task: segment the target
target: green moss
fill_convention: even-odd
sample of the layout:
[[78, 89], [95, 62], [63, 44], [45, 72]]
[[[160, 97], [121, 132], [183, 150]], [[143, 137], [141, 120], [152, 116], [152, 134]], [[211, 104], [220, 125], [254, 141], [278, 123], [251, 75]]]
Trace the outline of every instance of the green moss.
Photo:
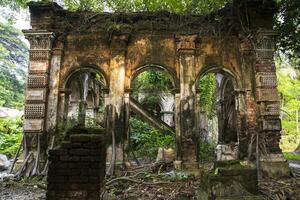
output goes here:
[[219, 168], [216, 168], [213, 174], [214, 175], [219, 175]]
[[132, 29], [132, 26], [130, 24], [113, 22], [109, 22], [107, 23], [106, 24], [106, 32], [109, 33], [118, 33], [125, 32], [130, 33]]
[[298, 153], [288, 152], [284, 152], [286, 153], [283, 153], [285, 158], [288, 160], [300, 160], [300, 154]]

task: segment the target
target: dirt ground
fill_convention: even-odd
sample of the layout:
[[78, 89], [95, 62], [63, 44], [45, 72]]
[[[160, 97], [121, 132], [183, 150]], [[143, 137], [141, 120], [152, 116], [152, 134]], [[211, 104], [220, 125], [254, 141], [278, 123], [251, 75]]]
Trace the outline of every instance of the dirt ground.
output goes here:
[[[181, 181], [171, 182], [167, 184], [156, 184], [152, 185], [132, 183], [128, 183], [120, 182], [108, 191], [109, 195], [105, 195], [103, 199], [131, 200], [168, 200], [187, 199], [191, 200], [196, 199], [195, 194], [196, 189], [198, 184], [197, 180], [183, 180]], [[276, 181], [272, 180], [268, 180], [260, 183], [260, 190], [266, 199], [279, 200], [300, 200], [300, 179], [291, 178], [293, 179], [278, 180]], [[14, 184], [8, 184], [5, 186], [1, 183], [0, 194], [0, 200], [42, 200], [46, 199], [45, 196], [46, 190], [40, 186], [34, 185], [29, 185], [18, 182]]]
[[[103, 199], [106, 200], [177, 200], [190, 200], [197, 199], [197, 189], [200, 185], [200, 182], [199, 178], [187, 176], [188, 175], [171, 172], [153, 173], [149, 171], [141, 171], [127, 174], [126, 174], [121, 178], [116, 178], [107, 182], [106, 190], [103, 193]], [[45, 178], [35, 178], [33, 179], [27, 179], [4, 181], [0, 182], [0, 200], [45, 200], [46, 187]], [[260, 181], [259, 186], [260, 191], [265, 199], [280, 200], [300, 200], [300, 178], [293, 177], [288, 179], [270, 180], [266, 180]]]
[[37, 184], [31, 184], [25, 183], [22, 181], [5, 181], [1, 183], [0, 184], [0, 200], [42, 200], [46, 199], [46, 193], [45, 186], [41, 186], [41, 184], [35, 185]]

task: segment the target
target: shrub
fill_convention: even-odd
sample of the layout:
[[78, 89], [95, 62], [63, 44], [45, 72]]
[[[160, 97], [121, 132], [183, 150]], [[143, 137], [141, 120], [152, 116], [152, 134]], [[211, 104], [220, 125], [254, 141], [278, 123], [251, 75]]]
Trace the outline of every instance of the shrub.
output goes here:
[[131, 117], [130, 122], [131, 131], [130, 150], [135, 152], [138, 158], [139, 157], [147, 157], [151, 159], [155, 159], [156, 157], [158, 148], [161, 147], [169, 148], [170, 147], [174, 148], [175, 144], [175, 135], [167, 131], [163, 133], [154, 128], [150, 127], [150, 125], [134, 117]]
[[210, 162], [214, 160], [215, 155], [215, 151], [216, 145], [213, 141], [201, 140], [200, 141], [199, 148], [200, 158], [201, 162]]
[[4, 154], [8, 156], [10, 158], [14, 156], [21, 142], [22, 138], [22, 122], [21, 118], [0, 118], [0, 154]]

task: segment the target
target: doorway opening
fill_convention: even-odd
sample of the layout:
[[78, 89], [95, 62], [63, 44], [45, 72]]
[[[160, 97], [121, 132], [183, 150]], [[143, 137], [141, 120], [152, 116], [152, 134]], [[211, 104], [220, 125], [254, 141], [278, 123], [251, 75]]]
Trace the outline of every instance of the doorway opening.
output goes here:
[[200, 148], [199, 152], [200, 161], [205, 162], [210, 162], [214, 160], [220, 161], [229, 160], [234, 160], [238, 159], [238, 116], [236, 100], [236, 95], [234, 87], [234, 80], [232, 76], [226, 73], [217, 71], [219, 72], [210, 72], [203, 75], [197, 83], [198, 89], [199, 117], [200, 141], [199, 148]]
[[104, 76], [99, 72], [93, 69], [89, 68], [83, 68], [71, 74], [67, 82], [65, 89], [67, 95], [65, 97], [65, 106], [64, 117], [66, 122], [68, 126], [74, 126], [76, 125], [87, 128], [96, 128], [105, 127], [105, 112], [104, 91], [106, 88], [106, 82]]
[[175, 134], [174, 109], [175, 97], [171, 90], [174, 88], [174, 83], [171, 76], [164, 69], [150, 67], [145, 69], [133, 77], [131, 84], [132, 86], [132, 93], [130, 103], [131, 107], [130, 118], [130, 151], [133, 159], [138, 163], [145, 162], [143, 163], [148, 163], [156, 161], [160, 159], [164, 159], [171, 163], [175, 158], [175, 153], [174, 149], [175, 143]]

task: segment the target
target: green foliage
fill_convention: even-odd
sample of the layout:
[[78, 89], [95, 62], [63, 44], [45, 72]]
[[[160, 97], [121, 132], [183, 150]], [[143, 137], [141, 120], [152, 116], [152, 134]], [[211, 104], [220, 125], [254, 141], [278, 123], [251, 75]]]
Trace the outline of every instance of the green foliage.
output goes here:
[[103, 11], [104, 9], [117, 12], [129, 12], [152, 11], [160, 11], [162, 10], [177, 13], [205, 13], [213, 11], [222, 7], [227, 3], [232, 1], [230, 0], [202, 0], [198, 1], [194, 0], [180, 0], [182, 1], [174, 0], [126, 0], [128, 1], [122, 0], [64, 0], [64, 2], [68, 9], [73, 10], [84, 10]]
[[61, 144], [61, 142], [69, 138], [69, 134], [68, 136], [70, 130], [77, 126], [78, 126], [78, 124], [76, 120], [69, 120], [66, 122], [59, 122], [57, 126], [55, 137], [55, 141], [56, 145], [55, 143], [56, 146], [60, 144]]
[[206, 111], [207, 111], [209, 120], [210, 119], [212, 119], [216, 114], [214, 111], [215, 102], [216, 98], [216, 89], [217, 85], [215, 77], [215, 74], [211, 73], [209, 73], [201, 78], [198, 84], [199, 91], [200, 95], [200, 99], [199, 100], [201, 107], [202, 108]]
[[30, 0], [0, 0], [0, 6], [4, 6], [9, 7], [14, 10], [19, 10], [20, 7], [23, 7], [24, 8], [29, 1]]
[[[143, 122], [136, 117], [131, 117], [130, 121], [131, 129], [131, 150], [135, 152], [138, 157], [148, 157], [152, 159], [156, 158], [158, 147], [173, 147], [175, 140], [175, 136], [167, 131], [163, 133], [153, 128], [148, 124]], [[160, 116], [160, 108], [158, 104], [160, 101], [160, 94], [164, 92], [169, 92], [172, 87], [172, 82], [170, 76], [166, 73], [162, 71], [157, 71], [151, 70], [140, 73], [134, 80], [132, 84], [133, 88], [133, 96], [136, 100], [142, 94], [146, 96], [141, 103], [146, 109], [158, 117]]]
[[26, 70], [28, 59], [28, 54], [27, 52], [28, 48], [25, 44], [21, 39], [22, 32], [15, 28], [9, 23], [4, 23], [0, 22], [0, 84], [0, 106], [11, 107], [19, 108], [23, 106], [24, 96], [24, 85], [26, 74]]
[[[300, 104], [300, 81], [297, 77], [292, 78], [288, 73], [289, 72], [291, 73], [296, 71], [291, 67], [282, 67], [284, 68], [277, 67], [278, 86], [278, 90], [281, 96], [281, 102], [282, 134], [282, 139], [280, 143], [281, 147], [283, 151], [293, 151], [297, 146], [300, 141], [300, 134], [297, 128], [297, 116], [297, 110], [299, 114]], [[284, 63], [280, 63], [277, 61], [277, 65], [287, 65]], [[298, 126], [300, 129], [299, 123]]]
[[159, 71], [158, 71], [151, 70], [140, 73], [134, 80], [133, 83], [133, 90], [137, 92], [142, 91], [154, 92], [161, 91], [165, 91], [172, 88], [172, 84], [171, 77], [166, 73]]
[[154, 115], [159, 116], [160, 114], [160, 109], [159, 104], [161, 96], [160, 98], [161, 93], [166, 92], [170, 92], [170, 91], [173, 87], [172, 83], [171, 78], [168, 74], [162, 71], [158, 71], [151, 70], [140, 73], [135, 79], [134, 79], [132, 84], [133, 86], [133, 96], [137, 101], [139, 94], [143, 94], [146, 96], [141, 103], [144, 107], [146, 107], [148, 111], [151, 111]]
[[164, 148], [174, 147], [175, 143], [175, 135], [172, 134], [167, 131], [164, 133], [162, 133], [155, 129], [151, 127], [146, 123], [145, 123], [138, 119], [133, 117], [132, 116], [130, 120], [131, 134], [131, 141], [130, 145], [131, 151], [134, 151], [138, 157], [147, 157], [152, 159], [156, 158], [157, 154], [157, 151], [159, 147], [166, 147]]
[[200, 149], [199, 150], [200, 154], [201, 162], [210, 162], [214, 160], [216, 144], [212, 141], [200, 140], [199, 147]]
[[19, 118], [5, 118], [7, 119], [0, 118], [0, 154], [4, 154], [10, 157], [14, 156], [21, 142], [22, 138], [22, 120]]
[[298, 0], [279, 0], [279, 10], [278, 14], [276, 18], [276, 22], [275, 27], [279, 35], [278, 36], [278, 47], [281, 52], [289, 57], [296, 65], [296, 67], [300, 67], [300, 24], [300, 14], [299, 16], [300, 10], [300, 1]]
[[[102, 11], [106, 10], [118, 12], [129, 12], [152, 11], [160, 11], [162, 10], [177, 13], [205, 13], [210, 12], [223, 7], [227, 4], [226, 3], [232, 2], [232, 0], [176, 0], [63, 0], [64, 5], [71, 11], [78, 11], [76, 10], [84, 11], [88, 10], [95, 11]], [[30, 0], [0, 0], [0, 5], [9, 7], [16, 10], [20, 7], [25, 7]], [[51, 0], [37, 0], [44, 2], [51, 2]]]
[[300, 154], [298, 153], [291, 153], [285, 152], [287, 153], [283, 153], [285, 158], [288, 160], [299, 160], [300, 162]]
[[64, 3], [68, 10], [73, 11], [78, 11], [76, 10], [85, 11], [89, 11], [87, 10], [96, 11], [103, 11], [104, 9], [104, 1], [102, 0], [64, 0]]

